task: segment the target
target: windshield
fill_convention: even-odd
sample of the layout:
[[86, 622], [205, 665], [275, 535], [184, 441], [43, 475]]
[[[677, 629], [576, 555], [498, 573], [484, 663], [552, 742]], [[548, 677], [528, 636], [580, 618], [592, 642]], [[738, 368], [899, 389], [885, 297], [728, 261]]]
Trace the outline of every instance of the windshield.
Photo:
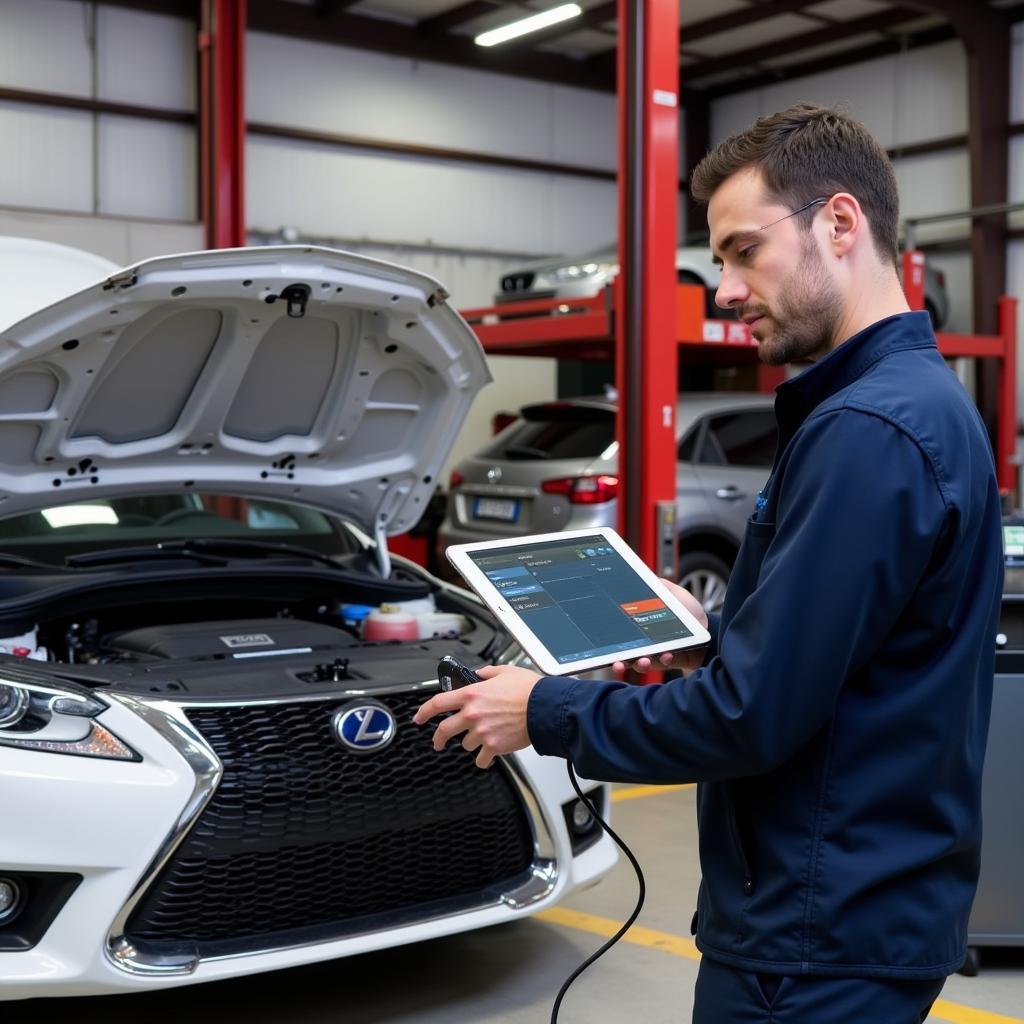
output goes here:
[[0, 542], [5, 552], [62, 566], [67, 556], [92, 551], [184, 539], [213, 538], [252, 540], [303, 547], [328, 555], [360, 550], [364, 546], [345, 524], [318, 511], [286, 503], [224, 495], [177, 493], [106, 499], [60, 505], [0, 520]]

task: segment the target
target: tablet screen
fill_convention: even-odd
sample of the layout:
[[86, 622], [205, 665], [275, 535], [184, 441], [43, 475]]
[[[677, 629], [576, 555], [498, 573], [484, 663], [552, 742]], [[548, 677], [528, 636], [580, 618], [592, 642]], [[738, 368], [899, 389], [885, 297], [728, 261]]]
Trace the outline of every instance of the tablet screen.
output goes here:
[[560, 664], [607, 656], [612, 661], [617, 652], [634, 649], [638, 646], [685, 639], [694, 635], [602, 535], [594, 535], [546, 542], [468, 551], [468, 556]]

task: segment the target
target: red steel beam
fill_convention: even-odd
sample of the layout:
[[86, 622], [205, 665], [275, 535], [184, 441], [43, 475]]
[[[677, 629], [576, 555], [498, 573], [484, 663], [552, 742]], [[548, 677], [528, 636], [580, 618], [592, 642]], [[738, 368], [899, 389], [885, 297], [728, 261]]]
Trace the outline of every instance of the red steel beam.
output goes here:
[[677, 230], [678, 137], [679, 127], [678, 0], [619, 0], [618, 17], [619, 175], [619, 272], [617, 280], [616, 370], [619, 398], [618, 432], [620, 477], [619, 526], [625, 538], [649, 566], [660, 572], [675, 574], [674, 559], [661, 556], [657, 517], [659, 505], [675, 507], [675, 412], [678, 388], [678, 348], [675, 329], [676, 307], [674, 259]]
[[228, 248], [244, 246], [246, 241], [244, 178], [245, 133], [244, 88], [244, 64], [247, 0], [202, 0], [198, 35], [199, 55], [199, 98], [200, 204], [208, 248]]

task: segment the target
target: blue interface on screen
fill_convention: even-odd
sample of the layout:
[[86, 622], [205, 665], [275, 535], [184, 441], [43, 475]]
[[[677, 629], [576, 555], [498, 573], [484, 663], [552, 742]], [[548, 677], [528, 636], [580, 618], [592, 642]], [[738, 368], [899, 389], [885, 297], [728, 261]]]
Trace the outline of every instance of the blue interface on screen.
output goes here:
[[560, 664], [602, 656], [612, 656], [638, 646], [691, 637], [692, 633], [601, 535], [472, 552], [470, 557], [526, 625], [538, 637]]

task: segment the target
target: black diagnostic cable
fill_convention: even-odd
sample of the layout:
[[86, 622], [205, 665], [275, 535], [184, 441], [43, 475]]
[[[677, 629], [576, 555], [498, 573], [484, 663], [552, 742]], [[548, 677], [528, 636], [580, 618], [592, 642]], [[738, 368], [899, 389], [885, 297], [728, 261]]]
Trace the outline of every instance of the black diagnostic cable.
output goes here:
[[[606, 822], [593, 802], [581, 789], [571, 761], [566, 758], [566, 766], [570, 782], [577, 796], [601, 828], [606, 832], [628, 859], [635, 872], [638, 883], [638, 898], [633, 910], [620, 929], [568, 976], [556, 996], [552, 1008], [549, 1024], [557, 1024], [559, 1009], [566, 993], [573, 982], [589, 967], [623, 937], [639, 916], [645, 901], [646, 887], [643, 872], [635, 856], [625, 843]], [[478, 675], [453, 656], [444, 656], [438, 663], [438, 678], [442, 691], [448, 691], [482, 681]]]

